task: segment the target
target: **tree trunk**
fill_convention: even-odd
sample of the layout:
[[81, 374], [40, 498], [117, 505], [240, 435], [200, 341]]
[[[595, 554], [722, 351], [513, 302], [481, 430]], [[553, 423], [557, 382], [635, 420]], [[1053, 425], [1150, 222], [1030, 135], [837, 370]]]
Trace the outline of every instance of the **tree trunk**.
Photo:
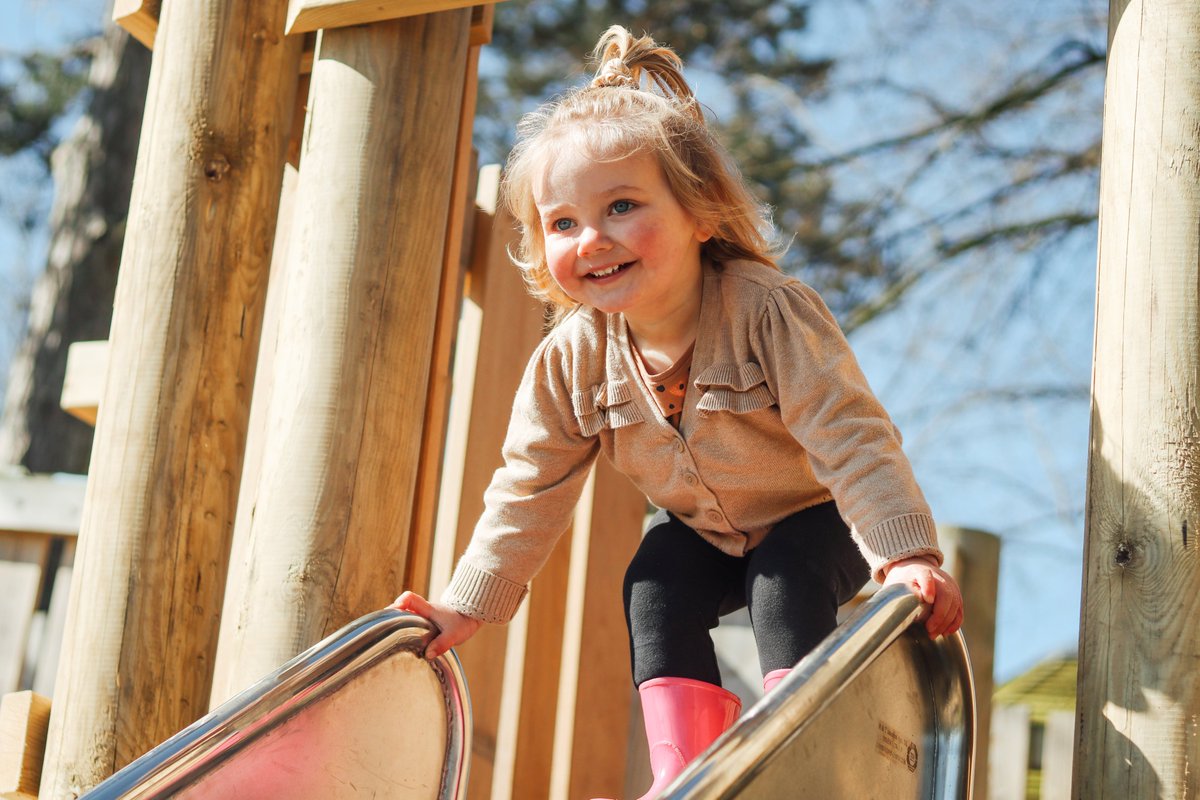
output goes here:
[[90, 96], [86, 111], [67, 140], [56, 149], [52, 161], [55, 197], [50, 220], [50, 244], [46, 268], [36, 285], [31, 300], [27, 335], [11, 363], [6, 397], [0, 423], [0, 464], [20, 464], [35, 472], [87, 472], [93, 429], [62, 411], [59, 406], [69, 344], [80, 340], [107, 339], [149, 74], [150, 52], [115, 25], [108, 25], [88, 76]]

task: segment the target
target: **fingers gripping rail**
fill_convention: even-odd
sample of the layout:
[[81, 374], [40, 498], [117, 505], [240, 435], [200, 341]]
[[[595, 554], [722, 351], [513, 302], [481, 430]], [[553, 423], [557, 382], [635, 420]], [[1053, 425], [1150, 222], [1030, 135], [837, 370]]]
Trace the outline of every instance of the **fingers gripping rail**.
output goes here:
[[661, 800], [715, 800], [727, 798], [809, 798], [970, 799], [976, 722], [973, 680], [962, 633], [931, 641], [918, 621], [922, 604], [903, 587], [892, 586], [881, 589], [796, 667], [778, 687], [756, 704], [663, 792]]
[[448, 800], [464, 799], [471, 720], [469, 698], [459, 662], [453, 652], [427, 662], [421, 654], [436, 632], [426, 620], [391, 609], [364, 616], [311, 648], [85, 794], [86, 800], [147, 800], [170, 797], [203, 800], [318, 797], [325, 798], [379, 797]]

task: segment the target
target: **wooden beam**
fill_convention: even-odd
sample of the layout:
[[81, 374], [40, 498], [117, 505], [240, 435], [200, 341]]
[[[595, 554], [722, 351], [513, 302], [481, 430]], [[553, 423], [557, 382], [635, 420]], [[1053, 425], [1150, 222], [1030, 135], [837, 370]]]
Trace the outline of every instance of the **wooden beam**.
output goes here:
[[114, 23], [125, 29], [136, 39], [148, 48], [153, 49], [161, 5], [161, 0], [114, 0], [112, 18]]
[[0, 532], [32, 533], [46, 535], [73, 536], [79, 531], [87, 479], [83, 476], [55, 475], [28, 475], [17, 473], [0, 473]]
[[1200, 322], [1200, 26], [1200, 5], [1192, 0], [1157, 2], [1114, 0], [1112, 7], [1104, 105], [1091, 435], [1088, 471], [1075, 766], [1072, 796], [1098, 800], [1133, 797], [1175, 799], [1200, 797], [1200, 750], [1197, 743], [1200, 641]]
[[488, 3], [483, 5], [477, 5], [472, 8], [470, 42], [471, 46], [480, 46], [492, 42], [495, 12], [495, 3]]
[[105, 376], [107, 369], [109, 348], [107, 340], [74, 342], [69, 346], [67, 362], [60, 402], [60, 407], [65, 411], [94, 427], [96, 423], [98, 405], [102, 394]]
[[389, 604], [403, 587], [444, 248], [455, 150], [457, 129], [468, 45], [469, 11], [464, 10], [322, 32], [311, 78], [310, 101], [285, 267], [286, 285], [272, 370], [273, 391], [262, 429], [262, 461], [256, 485], [247, 489], [254, 503], [248, 531], [236, 537], [245, 547], [232, 557], [248, 566], [241, 581], [229, 583], [215, 685], [240, 689], [354, 618]]
[[37, 800], [51, 706], [49, 699], [31, 691], [23, 691], [4, 695], [0, 700], [0, 798], [7, 800]]
[[164, 5], [158, 30], [114, 309], [108, 371], [96, 432], [40, 794], [45, 797], [75, 797], [199, 717], [206, 709], [243, 453], [269, 259], [300, 52], [300, 40], [261, 34], [282, 29], [284, 7], [254, 0], [174, 0]]
[[290, 34], [358, 25], [475, 6], [479, 0], [289, 0], [286, 33]]

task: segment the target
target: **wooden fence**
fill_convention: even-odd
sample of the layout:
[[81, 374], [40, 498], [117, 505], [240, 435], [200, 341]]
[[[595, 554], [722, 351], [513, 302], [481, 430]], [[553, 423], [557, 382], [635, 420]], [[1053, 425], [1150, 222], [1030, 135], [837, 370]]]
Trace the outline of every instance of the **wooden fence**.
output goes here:
[[989, 800], [1072, 800], [1071, 790], [1075, 712], [1066, 710], [1050, 712], [1044, 721], [1032, 721], [1029, 707], [1020, 705], [995, 705], [992, 710], [989, 780]]

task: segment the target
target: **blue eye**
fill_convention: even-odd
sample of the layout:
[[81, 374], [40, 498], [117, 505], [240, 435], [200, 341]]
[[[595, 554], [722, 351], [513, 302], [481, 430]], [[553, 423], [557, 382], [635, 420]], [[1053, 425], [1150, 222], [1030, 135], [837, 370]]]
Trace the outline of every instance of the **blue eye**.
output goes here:
[[564, 218], [553, 221], [552, 226], [555, 231], [564, 231], [568, 230], [573, 226], [573, 222], [569, 219]]
[[623, 214], [633, 210], [634, 205], [631, 201], [625, 200], [618, 200], [612, 204], [612, 212], [619, 214]]

